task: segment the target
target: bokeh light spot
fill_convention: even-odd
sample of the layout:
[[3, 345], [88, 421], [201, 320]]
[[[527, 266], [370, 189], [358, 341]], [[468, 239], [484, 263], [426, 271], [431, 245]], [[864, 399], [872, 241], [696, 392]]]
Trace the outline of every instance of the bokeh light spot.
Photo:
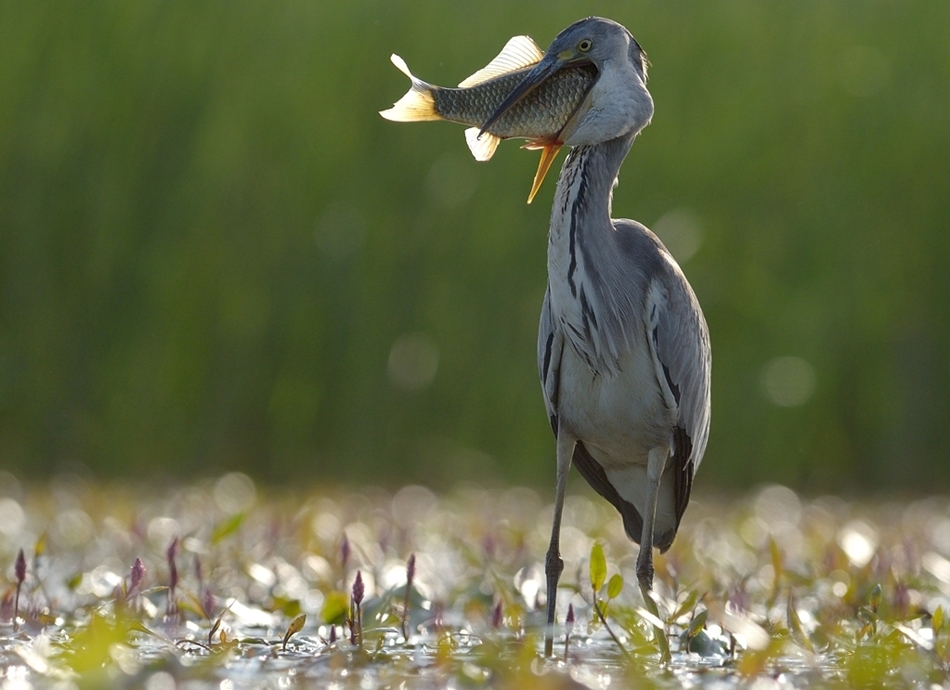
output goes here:
[[838, 541], [842, 549], [855, 567], [862, 568], [869, 563], [876, 551], [879, 541], [877, 530], [865, 521], [854, 520], [845, 525], [839, 534]]
[[448, 153], [439, 158], [432, 166], [426, 180], [426, 189], [432, 201], [438, 205], [448, 208], [460, 205], [469, 200], [477, 188], [477, 179], [474, 171], [468, 160], [456, 153]]
[[703, 228], [699, 217], [693, 212], [685, 208], [677, 208], [668, 212], [658, 219], [652, 228], [655, 233], [659, 237], [678, 263], [685, 264], [701, 247], [703, 239]]
[[0, 501], [0, 533], [9, 537], [15, 535], [21, 530], [25, 523], [25, 515], [23, 509], [17, 501], [11, 498], [2, 498]]
[[315, 243], [322, 253], [334, 260], [343, 260], [360, 249], [364, 242], [366, 234], [366, 224], [361, 213], [356, 209], [348, 205], [334, 204], [327, 208], [317, 223], [314, 233]]
[[95, 535], [95, 527], [89, 515], [80, 509], [71, 509], [58, 513], [54, 519], [50, 533], [55, 543], [67, 547], [77, 547], [88, 543]]
[[216, 482], [212, 493], [215, 501], [219, 508], [227, 514], [232, 514], [247, 510], [256, 502], [256, 488], [252, 480], [245, 474], [234, 472], [223, 476]]
[[388, 362], [387, 372], [391, 382], [398, 388], [409, 391], [418, 391], [428, 386], [434, 379], [437, 372], [439, 359], [439, 350], [433, 341], [423, 334], [405, 334], [395, 341], [391, 349]]
[[175, 690], [177, 686], [175, 679], [170, 673], [163, 671], [159, 671], [149, 677], [145, 685], [146, 690]]
[[392, 507], [392, 512], [395, 523], [401, 527], [408, 529], [422, 522], [437, 506], [437, 497], [431, 490], [425, 487], [416, 485], [408, 485], [399, 490], [393, 498]]
[[773, 359], [765, 366], [762, 377], [762, 384], [766, 397], [775, 404], [785, 407], [790, 407], [802, 405], [810, 399], [814, 392], [816, 384], [816, 374], [812, 365], [800, 357], [785, 356]]
[[148, 522], [147, 533], [150, 541], [156, 548], [163, 548], [168, 546], [182, 531], [177, 521], [173, 518], [165, 516], [158, 516]]

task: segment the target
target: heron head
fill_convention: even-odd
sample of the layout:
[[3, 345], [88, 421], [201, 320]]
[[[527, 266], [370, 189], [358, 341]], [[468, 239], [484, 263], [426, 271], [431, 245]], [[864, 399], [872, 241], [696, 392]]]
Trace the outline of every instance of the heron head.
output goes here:
[[[585, 98], [560, 132], [551, 134], [557, 145], [577, 146], [595, 144], [638, 132], [650, 122], [653, 112], [653, 101], [646, 87], [648, 62], [646, 55], [629, 31], [619, 23], [604, 18], [591, 17], [578, 21], [563, 30], [551, 43], [544, 56], [482, 126], [482, 133], [511, 107], [560, 70], [583, 64], [592, 64], [598, 71], [598, 77]], [[540, 180], [536, 178], [535, 189], [540, 185]]]

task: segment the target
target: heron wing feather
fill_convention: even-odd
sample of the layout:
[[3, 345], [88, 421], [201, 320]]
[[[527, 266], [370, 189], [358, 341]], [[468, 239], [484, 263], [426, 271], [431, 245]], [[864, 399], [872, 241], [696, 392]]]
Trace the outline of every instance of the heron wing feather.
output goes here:
[[[697, 299], [678, 265], [656, 236], [649, 232], [650, 238], [654, 241], [662, 261], [649, 286], [643, 315], [656, 370], [657, 380], [670, 408], [676, 411], [676, 426], [686, 434], [678, 441], [675, 434], [673, 439], [674, 457], [679, 459], [678, 466], [690, 463], [693, 473], [701, 461], [709, 434], [711, 350], [708, 329]], [[689, 449], [682, 448], [688, 442]]]
[[560, 364], [563, 345], [563, 335], [560, 330], [556, 328], [552, 312], [550, 297], [550, 287], [545, 294], [539, 327], [538, 350], [538, 360], [539, 372], [547, 414], [555, 434], [557, 434], [557, 404], [560, 373]]
[[[710, 352], [708, 331], [697, 300], [679, 267], [656, 239], [665, 269], [657, 273], [649, 288], [644, 316], [648, 333], [648, 341], [654, 361], [657, 381], [669, 408], [675, 412], [676, 420], [671, 437], [671, 461], [668, 466], [673, 476], [673, 497], [677, 526], [688, 504], [693, 476], [701, 461], [709, 433], [710, 381]], [[663, 552], [671, 544], [676, 531], [675, 527], [656, 544]]]
[[[691, 446], [681, 461], [691, 463], [693, 472], [701, 462], [708, 438], [710, 421], [710, 387], [711, 353], [708, 329], [695, 295], [676, 263], [663, 249], [669, 270], [662, 273], [660, 279], [664, 282], [665, 304], [658, 305], [655, 323], [651, 324], [649, 339], [658, 369], [661, 386], [667, 388], [675, 400], [677, 413], [677, 426], [684, 431]], [[677, 443], [674, 437], [674, 445], [682, 446], [683, 442]]]

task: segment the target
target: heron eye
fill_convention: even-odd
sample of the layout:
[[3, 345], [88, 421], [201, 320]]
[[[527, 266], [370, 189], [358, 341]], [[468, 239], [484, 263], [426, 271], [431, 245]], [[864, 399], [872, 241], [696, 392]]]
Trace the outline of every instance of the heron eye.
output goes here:
[[592, 41], [589, 39], [583, 39], [578, 45], [578, 51], [585, 53], [590, 51], [592, 47]]

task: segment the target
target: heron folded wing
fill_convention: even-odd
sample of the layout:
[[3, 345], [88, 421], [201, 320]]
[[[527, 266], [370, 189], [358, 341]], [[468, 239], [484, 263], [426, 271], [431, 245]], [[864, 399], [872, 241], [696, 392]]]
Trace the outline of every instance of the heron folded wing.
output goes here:
[[694, 473], [694, 465], [690, 458], [693, 449], [691, 439], [683, 428], [678, 426], [674, 431], [672, 467], [674, 486], [676, 522], [667, 542], [664, 537], [663, 543], [656, 544], [660, 549], [664, 553], [670, 546], [678, 528], [689, 501]]
[[687, 454], [682, 457], [682, 462], [690, 461], [693, 473], [702, 460], [709, 432], [710, 416], [710, 376], [711, 360], [708, 330], [697, 300], [678, 265], [660, 244], [666, 270], [657, 276], [651, 284], [645, 314], [649, 336], [648, 340], [654, 359], [658, 382], [671, 409], [675, 411], [678, 426], [682, 428], [689, 445]]
[[555, 435], [558, 433], [557, 422], [557, 408], [559, 392], [560, 370], [561, 358], [563, 350], [563, 336], [560, 331], [556, 329], [551, 311], [550, 296], [550, 287], [545, 293], [539, 328], [538, 347], [537, 353], [540, 379], [547, 413]]

